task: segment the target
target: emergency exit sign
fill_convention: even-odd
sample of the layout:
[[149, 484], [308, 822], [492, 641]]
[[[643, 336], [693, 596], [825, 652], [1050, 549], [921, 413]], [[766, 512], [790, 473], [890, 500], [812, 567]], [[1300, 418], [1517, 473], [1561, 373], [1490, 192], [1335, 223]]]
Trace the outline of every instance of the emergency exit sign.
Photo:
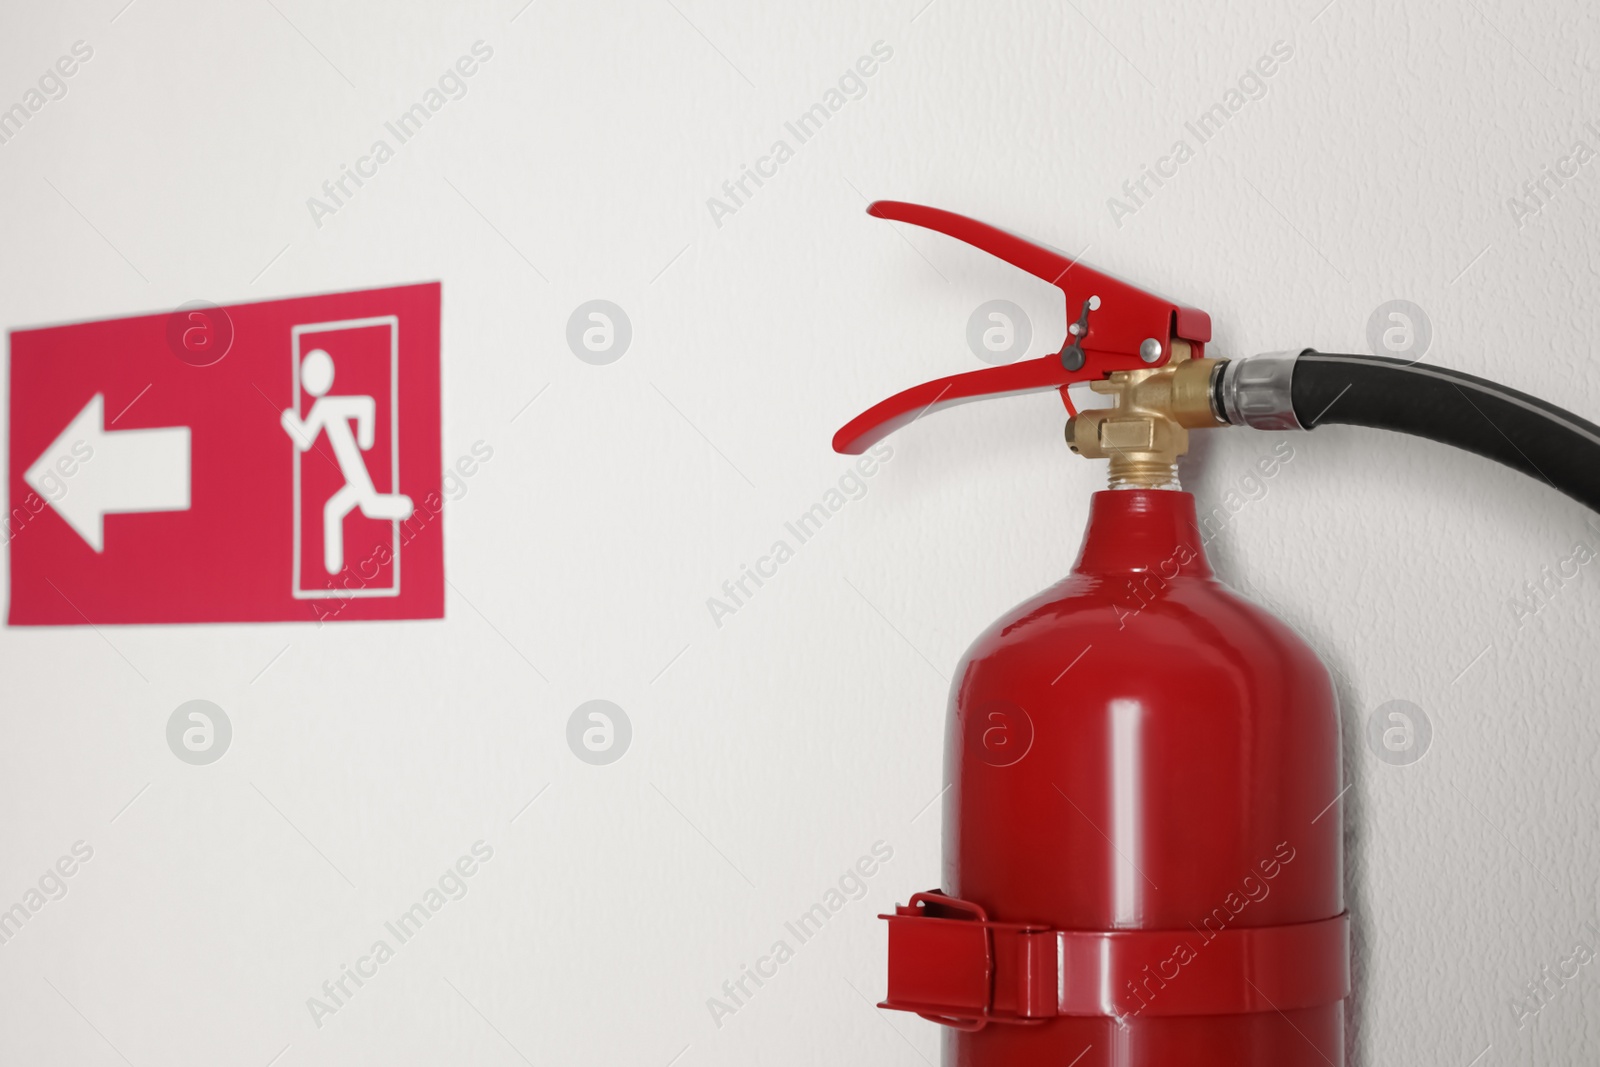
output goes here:
[[9, 548], [11, 625], [80, 625], [439, 618], [443, 612], [439, 325], [440, 285], [433, 283], [229, 306], [188, 305], [173, 312], [12, 332], [9, 347], [9, 508], [5, 531]]

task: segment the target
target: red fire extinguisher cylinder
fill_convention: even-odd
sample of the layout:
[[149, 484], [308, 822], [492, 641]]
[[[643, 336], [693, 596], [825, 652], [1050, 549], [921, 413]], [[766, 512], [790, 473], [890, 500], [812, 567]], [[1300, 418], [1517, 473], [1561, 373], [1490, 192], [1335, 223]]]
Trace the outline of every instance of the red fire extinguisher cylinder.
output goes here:
[[1207, 563], [1190, 494], [1163, 489], [1097, 493], [1078, 562], [1068, 578], [1007, 614], [976, 641], [960, 665], [947, 720], [944, 892], [915, 902], [891, 918], [890, 1007], [908, 1008], [950, 1025], [946, 1063], [962, 1065], [1306, 1065], [1342, 1062], [1343, 998], [1348, 991], [1348, 932], [1342, 897], [1339, 734], [1333, 693], [1325, 667], [1289, 628], [1216, 582]]

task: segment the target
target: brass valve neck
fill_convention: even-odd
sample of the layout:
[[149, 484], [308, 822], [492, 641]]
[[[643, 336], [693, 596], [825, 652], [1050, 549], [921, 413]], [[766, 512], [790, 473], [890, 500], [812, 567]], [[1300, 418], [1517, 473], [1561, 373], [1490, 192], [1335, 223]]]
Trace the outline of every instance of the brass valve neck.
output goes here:
[[1088, 458], [1108, 458], [1111, 488], [1178, 488], [1177, 461], [1188, 450], [1188, 429], [1228, 425], [1213, 409], [1211, 380], [1221, 361], [1189, 358], [1190, 346], [1182, 340], [1172, 340], [1172, 361], [1159, 368], [1112, 372], [1106, 379], [1090, 383], [1094, 392], [1115, 398], [1112, 406], [1081, 411], [1066, 424], [1066, 441], [1073, 452]]

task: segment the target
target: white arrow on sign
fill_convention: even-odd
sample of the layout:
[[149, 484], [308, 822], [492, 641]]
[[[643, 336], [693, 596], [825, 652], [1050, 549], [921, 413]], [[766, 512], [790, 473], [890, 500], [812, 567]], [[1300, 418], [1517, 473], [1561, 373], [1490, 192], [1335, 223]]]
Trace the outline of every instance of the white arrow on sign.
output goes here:
[[[110, 513], [136, 513], [187, 510], [190, 506], [190, 427], [182, 426], [107, 432], [104, 428], [104, 394], [96, 394], [26, 472], [25, 480], [98, 554], [104, 548], [103, 517]], [[79, 446], [87, 446], [88, 456], [83, 455]]]

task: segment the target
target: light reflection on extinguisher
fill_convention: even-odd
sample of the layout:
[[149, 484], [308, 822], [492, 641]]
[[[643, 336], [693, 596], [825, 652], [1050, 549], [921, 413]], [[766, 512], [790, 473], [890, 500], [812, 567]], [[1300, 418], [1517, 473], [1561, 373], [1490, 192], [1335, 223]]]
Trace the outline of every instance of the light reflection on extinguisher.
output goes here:
[[1110, 759], [1112, 796], [1112, 842], [1118, 856], [1113, 867], [1114, 923], [1119, 926], [1133, 927], [1140, 925], [1143, 913], [1142, 874], [1138, 865], [1142, 852], [1142, 727], [1144, 708], [1137, 699], [1118, 699], [1111, 702], [1112, 740]]

